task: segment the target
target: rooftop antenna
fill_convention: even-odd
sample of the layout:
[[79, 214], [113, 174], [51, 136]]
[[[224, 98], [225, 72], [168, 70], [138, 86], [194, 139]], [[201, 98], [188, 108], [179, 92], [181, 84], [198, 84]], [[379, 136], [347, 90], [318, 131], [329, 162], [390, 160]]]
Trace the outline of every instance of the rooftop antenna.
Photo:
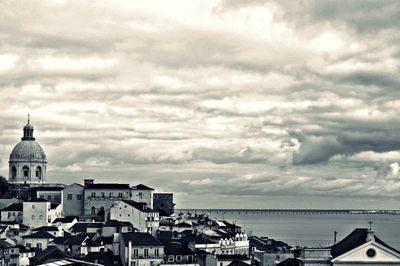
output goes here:
[[30, 122], [30, 114], [28, 112], [28, 125]]
[[336, 244], [337, 240], [337, 233], [338, 233], [335, 229], [334, 234], [334, 244]]

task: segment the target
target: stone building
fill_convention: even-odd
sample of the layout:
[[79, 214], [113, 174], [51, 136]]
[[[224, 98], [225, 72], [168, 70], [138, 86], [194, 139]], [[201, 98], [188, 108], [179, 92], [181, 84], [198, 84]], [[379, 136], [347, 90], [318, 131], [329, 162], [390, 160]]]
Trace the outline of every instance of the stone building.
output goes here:
[[84, 188], [82, 185], [75, 183], [72, 184], [64, 188], [63, 193], [63, 207], [64, 215], [65, 217], [72, 216], [82, 216], [84, 213], [84, 197], [83, 199], [84, 192]]
[[45, 183], [46, 177], [46, 164], [47, 166], [46, 155], [41, 146], [36, 142], [33, 134], [34, 128], [30, 123], [29, 116], [27, 124], [23, 128], [23, 136], [20, 141], [13, 149], [10, 155], [9, 160], [9, 182], [17, 184], [26, 184]]
[[153, 209], [160, 212], [160, 216], [169, 216], [173, 214], [174, 212], [174, 208], [173, 197], [173, 193], [154, 193], [153, 196]]

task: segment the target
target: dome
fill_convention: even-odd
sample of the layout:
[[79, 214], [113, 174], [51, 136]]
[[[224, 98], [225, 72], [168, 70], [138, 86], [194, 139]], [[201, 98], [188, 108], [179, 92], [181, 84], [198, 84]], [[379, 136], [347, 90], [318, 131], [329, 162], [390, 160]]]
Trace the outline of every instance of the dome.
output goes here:
[[24, 130], [26, 129], [30, 129], [33, 130], [34, 129], [32, 125], [28, 122], [29, 123], [24, 126]]
[[13, 160], [22, 160], [41, 161], [46, 161], [46, 156], [43, 150], [39, 144], [35, 141], [31, 140], [22, 140], [15, 146], [10, 155], [10, 161]]

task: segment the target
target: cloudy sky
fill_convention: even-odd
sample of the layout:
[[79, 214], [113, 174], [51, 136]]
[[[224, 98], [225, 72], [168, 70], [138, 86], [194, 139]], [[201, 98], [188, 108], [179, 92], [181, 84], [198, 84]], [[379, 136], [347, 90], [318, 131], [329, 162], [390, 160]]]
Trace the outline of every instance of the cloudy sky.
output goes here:
[[397, 208], [400, 197], [400, 60], [400, 3], [396, 1], [223, 1], [50, 1], [0, 1], [0, 174], [8, 175], [8, 155], [20, 138], [27, 113], [31, 114], [37, 140], [48, 154], [48, 182], [82, 182], [83, 178], [95, 178], [99, 182], [127, 182], [133, 185], [143, 183], [163, 192], [175, 192], [177, 207], [273, 208]]

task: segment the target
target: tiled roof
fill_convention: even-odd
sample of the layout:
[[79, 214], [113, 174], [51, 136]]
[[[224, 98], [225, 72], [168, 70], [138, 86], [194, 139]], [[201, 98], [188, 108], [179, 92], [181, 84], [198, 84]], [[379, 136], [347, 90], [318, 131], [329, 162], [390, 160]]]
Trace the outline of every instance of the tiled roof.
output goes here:
[[99, 243], [101, 243], [105, 245], [109, 244], [107, 245], [113, 244], [113, 238], [115, 237], [111, 236], [106, 237], [102, 236], [104, 237], [99, 237], [95, 240]]
[[137, 202], [132, 200], [121, 200], [124, 202], [140, 211], [145, 212], [154, 212], [154, 210], [150, 208], [148, 208], [146, 203]]
[[235, 254], [225, 254], [221, 255], [217, 255], [217, 259], [220, 260], [226, 261], [229, 260], [246, 260], [250, 259], [245, 255]]
[[13, 203], [9, 205], [1, 210], [2, 211], [21, 211], [22, 213], [23, 209], [23, 204], [21, 203]]
[[5, 249], [14, 247], [16, 246], [4, 240], [0, 240], [0, 249]]
[[[331, 254], [333, 258], [337, 257], [357, 247], [362, 245], [367, 242], [368, 229], [366, 228], [357, 228], [342, 240], [331, 247]], [[378, 238], [379, 237], [374, 236], [375, 242], [376, 242], [392, 250], [399, 254], [400, 252], [392, 247], [388, 245]]]
[[55, 237], [55, 236], [45, 231], [38, 231], [34, 233], [31, 233], [33, 234], [23, 236], [22, 238], [31, 238], [46, 239], [46, 238], [50, 239], [54, 239]]
[[131, 232], [127, 233], [122, 233], [122, 236], [126, 244], [130, 241], [132, 242], [132, 246], [163, 246], [163, 244], [151, 235], [147, 233], [134, 232]]
[[82, 232], [86, 232], [87, 230], [87, 228], [90, 223], [91, 222], [79, 222], [77, 223], [76, 223], [70, 228], [71, 232], [77, 233]]
[[74, 221], [74, 220], [78, 218], [74, 217], [70, 216], [72, 217], [67, 217], [57, 218], [51, 223], [70, 223]]
[[130, 189], [130, 188], [129, 184], [125, 184], [111, 183], [97, 183], [95, 184], [89, 184], [85, 186], [85, 189]]
[[49, 231], [47, 232], [52, 231], [59, 231], [59, 229], [57, 227], [53, 226], [43, 226], [35, 228], [34, 227], [33, 231]]
[[132, 189], [139, 190], [154, 190], [154, 189], [142, 184], [138, 184], [138, 185], [132, 187]]
[[233, 260], [232, 262], [227, 265], [230, 266], [249, 266], [251, 265], [246, 263], [241, 260]]

